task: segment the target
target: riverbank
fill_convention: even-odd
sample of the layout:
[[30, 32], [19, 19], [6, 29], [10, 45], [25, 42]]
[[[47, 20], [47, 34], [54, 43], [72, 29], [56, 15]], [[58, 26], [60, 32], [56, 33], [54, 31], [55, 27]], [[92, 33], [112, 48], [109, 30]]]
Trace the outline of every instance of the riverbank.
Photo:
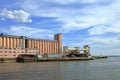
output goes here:
[[93, 56], [91, 57], [69, 57], [55, 58], [38, 58], [40, 59], [32, 58], [23, 58], [18, 60], [18, 61], [14, 58], [15, 59], [0, 59], [0, 63], [5, 63], [16, 62], [44, 62], [57, 61], [81, 61], [92, 60], [101, 59], [105, 59], [108, 57], [106, 56]]
[[16, 58], [11, 58], [13, 59], [9, 58], [1, 58], [0, 61], [0, 63], [5, 63], [16, 62]]

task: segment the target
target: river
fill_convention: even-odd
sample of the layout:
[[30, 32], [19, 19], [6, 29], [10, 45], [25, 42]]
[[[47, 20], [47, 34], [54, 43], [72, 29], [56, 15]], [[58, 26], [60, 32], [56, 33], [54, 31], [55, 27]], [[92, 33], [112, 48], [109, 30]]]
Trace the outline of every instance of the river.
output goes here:
[[0, 63], [0, 80], [120, 80], [120, 57], [108, 57], [108, 59], [93, 60], [87, 61], [77, 61], [59, 62], [41, 62], [19, 63]]

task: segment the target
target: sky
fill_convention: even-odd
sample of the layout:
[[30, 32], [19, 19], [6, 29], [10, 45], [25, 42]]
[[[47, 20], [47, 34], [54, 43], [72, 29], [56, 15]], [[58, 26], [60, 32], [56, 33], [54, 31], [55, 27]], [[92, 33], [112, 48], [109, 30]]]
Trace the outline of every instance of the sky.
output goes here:
[[26, 36], [32, 38], [48, 39], [52, 39], [54, 38], [54, 34], [61, 33], [62, 33], [62, 41], [63, 46], [76, 47], [84, 48], [82, 47], [85, 45], [89, 45], [90, 47], [90, 53], [93, 55], [120, 55], [120, 0], [0, 0], [0, 33], [12, 35], [20, 35]]

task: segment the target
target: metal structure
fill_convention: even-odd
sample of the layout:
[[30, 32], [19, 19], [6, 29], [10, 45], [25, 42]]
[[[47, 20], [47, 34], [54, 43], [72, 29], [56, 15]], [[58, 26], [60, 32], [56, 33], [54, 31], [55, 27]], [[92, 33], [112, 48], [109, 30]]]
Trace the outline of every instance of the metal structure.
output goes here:
[[64, 46], [63, 49], [64, 56], [71, 57], [88, 57], [90, 54], [90, 47], [88, 45], [84, 45], [83, 49], [78, 47], [75, 47], [71, 48], [67, 46]]

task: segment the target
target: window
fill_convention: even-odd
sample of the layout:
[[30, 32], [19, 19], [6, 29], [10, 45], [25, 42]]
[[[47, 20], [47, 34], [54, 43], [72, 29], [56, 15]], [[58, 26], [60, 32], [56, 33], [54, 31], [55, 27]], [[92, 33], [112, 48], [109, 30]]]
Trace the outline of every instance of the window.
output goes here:
[[12, 53], [12, 51], [9, 51], [9, 53]]
[[15, 54], [12, 56], [17, 56]]
[[8, 56], [6, 54], [3, 56]]
[[3, 52], [6, 53], [7, 53], [7, 51]]
[[0, 56], [3, 56], [1, 53]]

